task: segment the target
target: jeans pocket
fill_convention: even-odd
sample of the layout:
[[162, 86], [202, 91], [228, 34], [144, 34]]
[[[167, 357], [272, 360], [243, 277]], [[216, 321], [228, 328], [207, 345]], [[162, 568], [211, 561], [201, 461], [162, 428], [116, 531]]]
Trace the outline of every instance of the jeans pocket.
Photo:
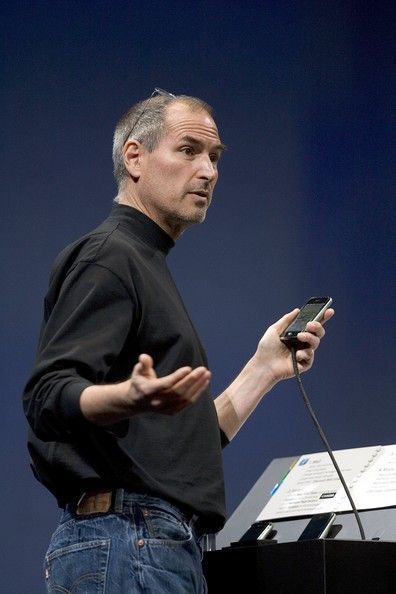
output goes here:
[[106, 586], [106, 577], [110, 547], [110, 539], [102, 539], [68, 545], [47, 553], [44, 566], [47, 590], [47, 594], [105, 594]]
[[152, 507], [142, 508], [142, 512], [147, 533], [145, 535], [147, 539], [160, 541], [164, 543], [184, 543], [191, 540], [193, 537], [191, 529], [187, 522], [179, 515], [170, 511]]

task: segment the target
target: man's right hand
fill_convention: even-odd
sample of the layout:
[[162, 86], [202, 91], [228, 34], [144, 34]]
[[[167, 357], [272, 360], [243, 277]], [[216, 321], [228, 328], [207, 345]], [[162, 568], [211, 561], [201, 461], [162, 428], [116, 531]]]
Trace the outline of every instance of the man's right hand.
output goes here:
[[152, 356], [145, 354], [140, 354], [138, 362], [134, 367], [130, 379], [117, 384], [97, 385], [92, 385], [84, 389], [80, 398], [80, 407], [83, 414], [89, 421], [99, 425], [111, 424], [144, 412], [156, 412], [169, 415], [175, 414], [195, 402], [208, 386], [211, 378], [211, 372], [204, 366], [193, 369], [189, 367], [182, 367], [166, 376], [158, 377], [154, 369]]
[[158, 378], [154, 369], [152, 356], [145, 354], [140, 354], [138, 363], [134, 367], [130, 380], [130, 388], [127, 394], [127, 406], [130, 405], [135, 414], [141, 412], [158, 412], [173, 415], [196, 401], [209, 384], [211, 375], [209, 370], [203, 366], [193, 369], [189, 367], [183, 367], [166, 376]]

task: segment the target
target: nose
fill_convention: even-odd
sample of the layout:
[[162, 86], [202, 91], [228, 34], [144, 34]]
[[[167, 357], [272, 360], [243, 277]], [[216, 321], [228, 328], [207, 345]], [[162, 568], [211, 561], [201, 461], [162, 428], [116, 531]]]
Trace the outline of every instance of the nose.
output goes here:
[[199, 178], [209, 180], [207, 181], [212, 181], [216, 179], [218, 174], [217, 167], [216, 163], [211, 160], [209, 155], [202, 155], [199, 161], [199, 167], [197, 173]]

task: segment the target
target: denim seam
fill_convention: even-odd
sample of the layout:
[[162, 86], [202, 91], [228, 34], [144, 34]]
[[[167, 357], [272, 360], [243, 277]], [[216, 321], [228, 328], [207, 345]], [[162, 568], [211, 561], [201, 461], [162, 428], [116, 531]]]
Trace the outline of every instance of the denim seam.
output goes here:
[[86, 542], [78, 543], [59, 548], [48, 554], [47, 553], [46, 560], [50, 561], [66, 554], [94, 548], [106, 546], [110, 546], [111, 538], [107, 539], [102, 539]]

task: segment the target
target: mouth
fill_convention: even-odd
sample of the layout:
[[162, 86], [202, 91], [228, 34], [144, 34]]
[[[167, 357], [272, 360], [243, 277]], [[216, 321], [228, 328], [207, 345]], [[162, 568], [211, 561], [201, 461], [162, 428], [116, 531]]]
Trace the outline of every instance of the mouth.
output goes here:
[[205, 190], [196, 190], [188, 192], [193, 195], [198, 196], [207, 200], [209, 196], [209, 192]]

